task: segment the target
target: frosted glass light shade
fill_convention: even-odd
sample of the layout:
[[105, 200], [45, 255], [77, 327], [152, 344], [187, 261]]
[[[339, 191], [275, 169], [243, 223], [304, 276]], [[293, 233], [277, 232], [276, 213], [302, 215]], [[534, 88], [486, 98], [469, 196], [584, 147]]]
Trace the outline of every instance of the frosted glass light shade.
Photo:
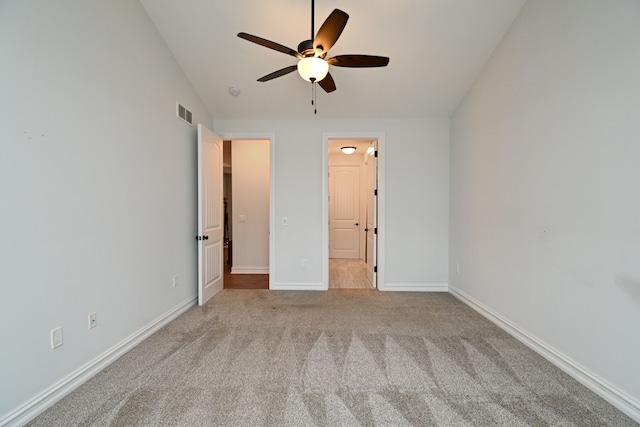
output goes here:
[[341, 147], [342, 152], [346, 154], [352, 154], [356, 151], [356, 147], [349, 146], [347, 147]]
[[328, 72], [329, 68], [329, 64], [321, 58], [313, 57], [309, 57], [300, 59], [297, 65], [298, 72], [303, 79], [310, 82], [314, 79], [313, 81], [319, 82], [325, 78]]

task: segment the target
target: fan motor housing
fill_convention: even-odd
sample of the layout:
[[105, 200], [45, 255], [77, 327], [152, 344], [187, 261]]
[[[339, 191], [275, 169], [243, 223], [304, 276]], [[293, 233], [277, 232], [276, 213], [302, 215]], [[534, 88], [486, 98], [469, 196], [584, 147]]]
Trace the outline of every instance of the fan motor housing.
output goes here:
[[306, 40], [301, 42], [298, 46], [298, 51], [303, 57], [307, 57], [314, 56], [315, 51], [314, 50], [313, 44], [313, 40]]

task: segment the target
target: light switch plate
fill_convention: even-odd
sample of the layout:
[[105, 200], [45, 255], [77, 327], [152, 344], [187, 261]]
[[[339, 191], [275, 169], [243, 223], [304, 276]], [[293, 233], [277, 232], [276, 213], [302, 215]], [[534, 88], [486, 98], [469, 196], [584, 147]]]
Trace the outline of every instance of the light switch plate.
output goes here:
[[97, 313], [93, 312], [88, 315], [88, 328], [91, 329], [95, 328], [97, 325]]
[[62, 346], [63, 342], [63, 331], [62, 327], [59, 327], [52, 330], [51, 331], [51, 349], [54, 349], [60, 346]]

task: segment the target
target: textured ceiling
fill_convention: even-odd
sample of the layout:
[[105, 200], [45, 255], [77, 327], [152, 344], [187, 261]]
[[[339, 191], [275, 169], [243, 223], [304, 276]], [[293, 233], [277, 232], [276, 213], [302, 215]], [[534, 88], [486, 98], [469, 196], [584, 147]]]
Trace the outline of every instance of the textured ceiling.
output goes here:
[[[335, 7], [351, 15], [346, 28], [328, 56], [344, 54], [365, 54], [391, 57], [386, 68], [359, 69], [330, 67], [338, 90], [328, 95], [317, 88], [318, 118], [353, 119], [379, 119], [449, 117], [475, 79], [522, 6], [525, 0], [400, 0], [384, 2], [365, 0], [315, 0], [315, 31]], [[311, 37], [311, 0], [179, 0], [140, 0], [150, 17], [213, 117], [223, 119], [308, 119], [314, 117], [311, 101], [311, 84], [303, 81], [296, 72], [262, 84], [255, 79], [297, 62], [294, 57], [237, 38], [237, 32], [247, 32], [295, 49], [300, 42]], [[238, 87], [242, 93], [234, 98], [227, 92], [230, 86]]]

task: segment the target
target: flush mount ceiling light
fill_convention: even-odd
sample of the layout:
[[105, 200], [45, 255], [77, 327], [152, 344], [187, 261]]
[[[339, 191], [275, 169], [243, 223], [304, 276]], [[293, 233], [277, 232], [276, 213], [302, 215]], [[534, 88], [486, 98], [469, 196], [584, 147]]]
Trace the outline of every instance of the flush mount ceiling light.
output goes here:
[[[303, 79], [313, 84], [317, 83], [327, 94], [336, 90], [336, 85], [329, 71], [329, 66], [356, 68], [381, 67], [388, 65], [389, 57], [365, 55], [358, 54], [340, 55], [326, 59], [328, 52], [336, 42], [345, 28], [349, 15], [341, 10], [335, 8], [322, 25], [316, 34], [314, 30], [314, 0], [311, 0], [311, 39], [302, 41], [296, 50], [280, 44], [257, 36], [242, 32], [237, 34], [240, 38], [294, 57], [298, 59], [298, 63], [273, 72], [258, 79], [259, 82], [265, 82], [285, 75], [297, 70]], [[312, 104], [315, 105], [315, 84], [313, 99]]]
[[236, 87], [234, 86], [232, 86], [228, 88], [228, 93], [234, 97], [239, 95], [240, 94], [240, 90]]
[[352, 154], [356, 151], [356, 147], [350, 146], [344, 146], [346, 147], [341, 147], [342, 152], [345, 154]]

